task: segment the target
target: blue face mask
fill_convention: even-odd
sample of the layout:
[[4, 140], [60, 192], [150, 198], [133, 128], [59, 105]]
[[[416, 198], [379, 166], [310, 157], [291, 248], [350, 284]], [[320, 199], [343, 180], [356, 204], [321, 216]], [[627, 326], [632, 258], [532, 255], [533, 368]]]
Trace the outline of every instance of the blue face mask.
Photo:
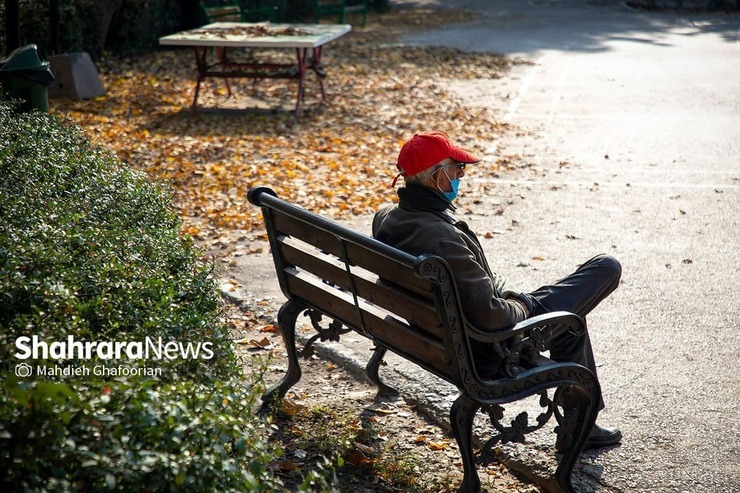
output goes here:
[[445, 197], [451, 202], [457, 197], [459, 189], [460, 181], [459, 179], [454, 179], [449, 181], [452, 188], [452, 190], [448, 192], [442, 192]]
[[458, 195], [460, 180], [457, 178], [451, 179], [444, 168], [442, 168], [442, 171], [449, 182], [452, 189], [451, 191], [447, 192], [442, 191], [438, 186], [438, 189], [447, 199], [451, 204]]

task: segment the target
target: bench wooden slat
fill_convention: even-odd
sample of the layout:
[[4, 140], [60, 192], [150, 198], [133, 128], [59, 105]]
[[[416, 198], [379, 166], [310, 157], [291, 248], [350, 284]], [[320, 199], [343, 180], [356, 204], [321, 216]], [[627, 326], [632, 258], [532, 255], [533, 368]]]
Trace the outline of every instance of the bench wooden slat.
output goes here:
[[209, 22], [242, 22], [242, 15], [241, 10], [238, 6], [230, 5], [221, 5], [223, 6], [203, 7]]
[[449, 351], [442, 341], [415, 327], [407, 324], [377, 307], [364, 303], [360, 304], [361, 310], [357, 309], [351, 294], [340, 290], [293, 268], [287, 268], [284, 272], [286, 281], [291, 293], [328, 316], [358, 329], [364, 326], [368, 337], [382, 341], [384, 346], [448, 380], [452, 378], [454, 365]]
[[372, 266], [372, 270], [384, 279], [404, 287], [422, 296], [430, 296], [431, 288], [428, 282], [417, 277], [408, 266], [358, 245], [350, 241], [342, 242], [335, 234], [319, 229], [315, 225], [311, 225], [300, 219], [281, 214], [273, 214], [270, 219], [277, 233], [297, 238], [313, 245], [317, 248], [341, 259], [345, 259], [345, 253], [350, 264], [355, 265]]
[[433, 292], [433, 287], [429, 282], [416, 276], [413, 271], [414, 270], [389, 259], [361, 245], [350, 243], [346, 246], [348, 254], [348, 258], [351, 264], [364, 266], [376, 273], [385, 280], [404, 287], [425, 298], [431, 299]]
[[349, 291], [355, 289], [359, 297], [383, 308], [432, 335], [440, 339], [444, 339], [445, 329], [441, 326], [433, 300], [429, 297], [422, 297], [400, 287], [379, 280], [378, 276], [358, 266], [351, 267], [352, 276], [348, 275], [345, 264], [334, 257], [316, 250], [289, 237], [282, 237], [279, 241], [279, 253], [286, 263], [312, 273], [318, 277]]

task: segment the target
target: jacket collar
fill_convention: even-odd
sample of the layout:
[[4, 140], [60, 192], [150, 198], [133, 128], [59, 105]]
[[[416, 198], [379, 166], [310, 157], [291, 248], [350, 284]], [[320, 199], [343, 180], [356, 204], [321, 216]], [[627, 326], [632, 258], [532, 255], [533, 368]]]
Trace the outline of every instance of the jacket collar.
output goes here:
[[429, 188], [417, 185], [409, 185], [399, 189], [397, 193], [399, 197], [399, 207], [409, 212], [431, 212], [443, 217], [450, 222], [454, 222], [453, 218], [445, 212], [448, 210], [454, 211], [454, 207], [450, 201], [440, 192]]

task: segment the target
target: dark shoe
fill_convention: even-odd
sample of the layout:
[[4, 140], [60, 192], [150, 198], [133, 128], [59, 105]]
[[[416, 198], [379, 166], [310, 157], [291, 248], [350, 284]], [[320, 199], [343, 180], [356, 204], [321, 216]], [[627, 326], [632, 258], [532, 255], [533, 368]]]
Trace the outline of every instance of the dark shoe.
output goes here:
[[[590, 435], [585, 444], [583, 450], [612, 446], [620, 442], [622, 434], [618, 428], [604, 428], [594, 424]], [[562, 453], [568, 448], [565, 443], [566, 440], [561, 440], [559, 436], [556, 441], [555, 448], [558, 453]]]
[[605, 428], [595, 424], [583, 450], [605, 447], [616, 445], [622, 440], [622, 432], [617, 428]]

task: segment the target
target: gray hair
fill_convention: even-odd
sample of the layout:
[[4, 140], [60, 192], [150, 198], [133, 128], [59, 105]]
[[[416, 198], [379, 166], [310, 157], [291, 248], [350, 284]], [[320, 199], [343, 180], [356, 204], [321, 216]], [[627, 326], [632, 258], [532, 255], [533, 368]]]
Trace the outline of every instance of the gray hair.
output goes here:
[[405, 185], [417, 185], [426, 186], [431, 182], [435, 173], [444, 167], [455, 162], [452, 158], [445, 158], [445, 159], [436, 164], [412, 176], [404, 176]]

